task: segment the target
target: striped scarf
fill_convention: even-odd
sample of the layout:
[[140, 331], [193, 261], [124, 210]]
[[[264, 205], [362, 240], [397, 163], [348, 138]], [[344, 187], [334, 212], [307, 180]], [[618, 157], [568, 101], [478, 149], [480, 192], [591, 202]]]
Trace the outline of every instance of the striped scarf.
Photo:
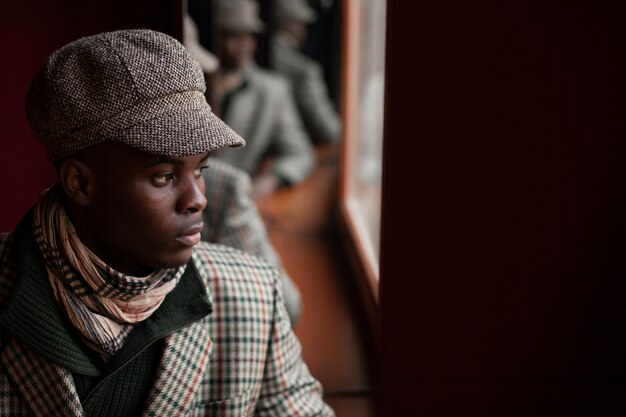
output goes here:
[[185, 266], [170, 269], [158, 270], [145, 277], [127, 276], [109, 267], [84, 245], [80, 241], [71, 222], [67, 216], [60, 198], [61, 188], [57, 185], [46, 191], [35, 206], [32, 226], [35, 239], [44, 258], [49, 279], [56, 299], [71, 322], [79, 331], [87, 345], [98, 353], [106, 361], [119, 350], [135, 325], [149, 317], [161, 304], [169, 292], [173, 290], [184, 272]]

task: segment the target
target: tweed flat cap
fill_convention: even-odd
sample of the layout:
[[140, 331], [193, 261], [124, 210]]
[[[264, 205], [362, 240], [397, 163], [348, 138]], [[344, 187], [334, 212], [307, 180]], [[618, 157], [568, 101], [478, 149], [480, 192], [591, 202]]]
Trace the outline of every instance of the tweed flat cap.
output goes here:
[[186, 156], [224, 147], [239, 147], [245, 144], [244, 140], [212, 113], [204, 95], [206, 89], [202, 70], [198, 63], [178, 41], [165, 34], [149, 30], [124, 30], [103, 33], [79, 39], [54, 52], [32, 80], [25, 103], [27, 118], [34, 134], [45, 146], [51, 160], [56, 161], [77, 151], [104, 142], [113, 141], [150, 153], [175, 157]]

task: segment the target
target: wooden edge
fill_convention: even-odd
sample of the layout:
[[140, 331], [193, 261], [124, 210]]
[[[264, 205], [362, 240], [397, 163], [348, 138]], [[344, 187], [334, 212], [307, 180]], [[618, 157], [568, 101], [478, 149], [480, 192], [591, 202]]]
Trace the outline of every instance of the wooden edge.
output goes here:
[[377, 358], [379, 340], [378, 283], [377, 275], [372, 268], [356, 225], [354, 215], [349, 208], [350, 190], [348, 175], [354, 165], [354, 157], [356, 149], [354, 139], [358, 133], [357, 121], [358, 117], [360, 44], [359, 33], [359, 10], [362, 4], [362, 0], [352, 0], [343, 3], [342, 27], [343, 31], [342, 43], [341, 104], [341, 113], [343, 128], [341, 143], [341, 162], [339, 180], [339, 201], [337, 213], [338, 226], [349, 260], [349, 264], [356, 278], [354, 283], [358, 294], [359, 302], [365, 315], [364, 331], [369, 339], [368, 345], [371, 349], [371, 359]]
[[343, 15], [342, 72], [342, 84], [346, 87], [342, 90], [341, 103], [343, 127], [341, 157], [341, 165], [339, 191], [340, 218], [353, 248], [363, 266], [364, 273], [359, 278], [367, 282], [371, 290], [374, 302], [378, 303], [378, 281], [377, 264], [371, 248], [366, 247], [366, 239], [356, 214], [350, 207], [350, 203], [352, 196], [348, 176], [354, 165], [354, 157], [356, 153], [355, 139], [359, 133], [357, 123], [358, 117], [360, 44], [359, 33], [359, 24], [361, 0], [353, 0], [344, 4]]
[[355, 242], [354, 236], [350, 225], [349, 216], [345, 211], [345, 205], [340, 203], [337, 214], [338, 222], [338, 228], [350, 269], [354, 278], [351, 283], [351, 287], [356, 291], [356, 296], [359, 316], [363, 318], [358, 324], [362, 334], [366, 337], [366, 341], [365, 345], [371, 372], [369, 372], [373, 384], [376, 385], [376, 372], [375, 372], [377, 360], [380, 349], [380, 319], [378, 299], [378, 291], [374, 291], [371, 282], [368, 278], [368, 274], [367, 269], [360, 257], [359, 250]]
[[344, 227], [352, 238], [354, 250], [363, 269], [362, 277], [370, 287], [374, 301], [378, 304], [379, 286], [378, 262], [374, 250], [369, 242], [366, 229], [362, 218], [354, 206], [353, 199], [349, 198], [340, 202], [340, 210], [341, 214], [344, 219]]

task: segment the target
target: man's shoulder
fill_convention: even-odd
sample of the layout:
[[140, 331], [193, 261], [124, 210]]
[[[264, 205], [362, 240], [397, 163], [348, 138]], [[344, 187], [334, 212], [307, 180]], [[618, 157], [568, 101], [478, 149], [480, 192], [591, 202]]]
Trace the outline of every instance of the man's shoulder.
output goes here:
[[7, 232], [3, 233], [0, 233], [0, 305], [3, 305], [11, 295], [15, 288], [17, 282], [16, 279], [19, 272], [19, 268], [18, 264], [19, 258], [16, 254], [13, 241], [15, 236], [13, 232]]
[[304, 74], [321, 73], [321, 66], [315, 60], [295, 49], [285, 46], [280, 47], [276, 48], [275, 47], [273, 56], [275, 68], [282, 73], [284, 72], [291, 75], [289, 77], [300, 77]]
[[7, 247], [11, 240], [13, 235], [13, 232], [3, 232], [1, 233], [0, 234], [0, 259], [6, 248]]
[[279, 275], [279, 271], [265, 260], [248, 253], [232, 247], [202, 241], [195, 246], [192, 257], [194, 264], [203, 280], [208, 286], [239, 285], [247, 286], [251, 285], [260, 286], [272, 291], [277, 284]]
[[4, 232], [0, 234], [0, 272], [2, 271], [3, 265], [7, 263], [9, 259], [5, 259], [9, 256], [8, 250], [12, 243], [13, 242], [14, 234], [13, 232]]

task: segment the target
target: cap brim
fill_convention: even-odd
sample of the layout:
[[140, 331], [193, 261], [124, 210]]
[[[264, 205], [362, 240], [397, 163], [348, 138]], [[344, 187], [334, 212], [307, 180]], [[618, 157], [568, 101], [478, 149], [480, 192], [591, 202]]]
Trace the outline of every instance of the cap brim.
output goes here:
[[315, 10], [308, 7], [304, 8], [295, 6], [292, 8], [288, 8], [278, 13], [276, 18], [278, 22], [285, 21], [294, 21], [303, 23], [308, 24], [315, 22], [317, 20], [318, 16]]
[[227, 147], [240, 147], [245, 146], [245, 140], [220, 119], [212, 113], [208, 104], [204, 99], [198, 106], [174, 108], [167, 112], [126, 128], [115, 136], [113, 140], [134, 148], [153, 154], [180, 157], [192, 155]]
[[195, 90], [177, 93], [138, 103], [104, 122], [95, 124], [69, 135], [55, 147], [48, 147], [48, 153], [53, 161], [58, 160], [79, 150], [107, 141], [116, 142], [143, 151], [154, 154], [175, 157], [182, 157], [215, 150], [220, 148], [245, 146], [245, 140], [212, 113], [202, 91]]

